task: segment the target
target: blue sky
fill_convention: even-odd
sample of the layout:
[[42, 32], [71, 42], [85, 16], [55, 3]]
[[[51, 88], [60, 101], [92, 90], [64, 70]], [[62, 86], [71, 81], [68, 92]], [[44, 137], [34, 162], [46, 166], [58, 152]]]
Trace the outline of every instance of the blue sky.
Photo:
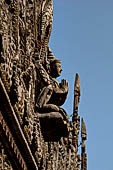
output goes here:
[[74, 80], [76, 72], [78, 72], [80, 77], [81, 83], [81, 96], [79, 108], [79, 113], [81, 117], [84, 117], [86, 123], [88, 136], [87, 144], [88, 162], [88, 170], [113, 170], [113, 122], [113, 58], [113, 0], [54, 0], [54, 17], [53, 28], [51, 37], [50, 42], [50, 46], [55, 56], [60, 59], [62, 63], [63, 71], [60, 79], [65, 78], [69, 83], [70, 88], [68, 98], [66, 102], [63, 107], [67, 110], [68, 114], [72, 114], [73, 106], [73, 92]]

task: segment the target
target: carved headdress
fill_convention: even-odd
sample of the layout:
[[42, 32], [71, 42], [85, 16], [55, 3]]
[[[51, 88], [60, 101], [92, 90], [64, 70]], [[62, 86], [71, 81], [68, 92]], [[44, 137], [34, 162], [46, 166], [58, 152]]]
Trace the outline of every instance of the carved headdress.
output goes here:
[[47, 54], [47, 58], [49, 61], [50, 62], [55, 60], [56, 59], [54, 55], [53, 54], [52, 49], [51, 51], [50, 47], [48, 47]]

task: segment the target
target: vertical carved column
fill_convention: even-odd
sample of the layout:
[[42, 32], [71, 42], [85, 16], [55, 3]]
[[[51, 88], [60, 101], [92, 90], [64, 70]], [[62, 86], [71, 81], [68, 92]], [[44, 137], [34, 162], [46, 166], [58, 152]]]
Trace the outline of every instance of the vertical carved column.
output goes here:
[[74, 104], [73, 113], [72, 122], [73, 126], [72, 135], [72, 143], [75, 148], [75, 153], [74, 157], [75, 165], [74, 165], [77, 169], [79, 164], [79, 163], [78, 159], [79, 155], [77, 155], [78, 149], [79, 133], [80, 127], [80, 116], [78, 114], [78, 110], [80, 95], [80, 79], [78, 74], [76, 74], [75, 82], [74, 93]]
[[74, 95], [74, 102], [73, 115], [72, 119], [73, 125], [73, 130], [72, 135], [73, 137], [72, 142], [75, 147], [78, 147], [78, 139], [79, 131], [80, 121], [80, 117], [78, 115], [78, 108], [80, 96], [80, 79], [77, 73], [76, 76], [75, 80]]
[[87, 140], [87, 134], [86, 127], [83, 117], [82, 119], [81, 132], [82, 143], [81, 148], [81, 153], [82, 151], [81, 156], [81, 170], [87, 170], [87, 160], [86, 147], [85, 140]]

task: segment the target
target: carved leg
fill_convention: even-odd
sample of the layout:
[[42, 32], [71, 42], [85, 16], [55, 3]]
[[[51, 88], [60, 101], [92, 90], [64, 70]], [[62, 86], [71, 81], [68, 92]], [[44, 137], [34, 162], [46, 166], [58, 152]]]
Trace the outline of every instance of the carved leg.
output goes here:
[[59, 111], [59, 107], [53, 104], [48, 104], [48, 102], [50, 99], [53, 92], [52, 86], [50, 85], [48, 86], [43, 88], [40, 94], [39, 95], [38, 99], [37, 100], [36, 106], [36, 110], [42, 113], [55, 111], [58, 112]]

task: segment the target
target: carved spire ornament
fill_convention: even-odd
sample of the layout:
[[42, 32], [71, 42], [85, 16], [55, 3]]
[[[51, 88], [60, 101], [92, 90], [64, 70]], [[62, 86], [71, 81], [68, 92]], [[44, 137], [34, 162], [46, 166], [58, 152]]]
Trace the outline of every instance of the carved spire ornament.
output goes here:
[[87, 134], [86, 127], [83, 117], [82, 119], [81, 132], [81, 140], [82, 138], [81, 150], [82, 154], [81, 152], [81, 170], [87, 170], [87, 160], [86, 147], [85, 141], [87, 140]]

